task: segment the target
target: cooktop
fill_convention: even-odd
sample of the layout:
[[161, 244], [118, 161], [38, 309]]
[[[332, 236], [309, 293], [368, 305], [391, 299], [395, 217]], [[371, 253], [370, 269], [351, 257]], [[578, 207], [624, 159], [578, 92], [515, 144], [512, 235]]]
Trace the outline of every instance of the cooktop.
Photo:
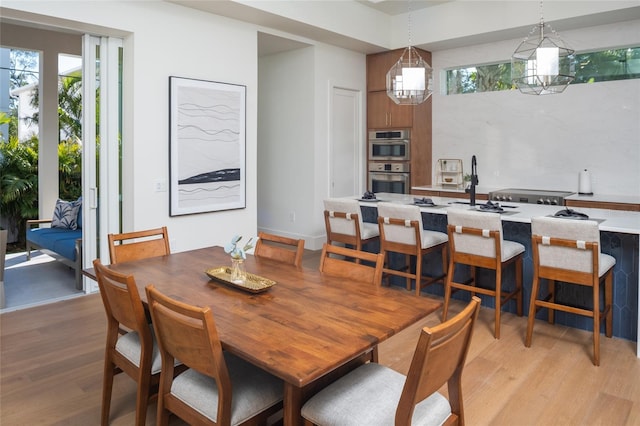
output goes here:
[[526, 203], [556, 205], [564, 205], [564, 198], [575, 193], [574, 192], [568, 191], [543, 190], [530, 189], [509, 188], [496, 191], [489, 192], [489, 199], [496, 201], [508, 201]]

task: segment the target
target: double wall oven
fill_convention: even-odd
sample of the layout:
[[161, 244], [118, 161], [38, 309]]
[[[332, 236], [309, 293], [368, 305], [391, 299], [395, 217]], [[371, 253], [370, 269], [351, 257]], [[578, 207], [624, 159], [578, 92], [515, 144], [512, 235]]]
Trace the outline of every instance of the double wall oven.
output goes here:
[[368, 190], [375, 193], [379, 192], [402, 193], [406, 194], [410, 193], [410, 130], [391, 130], [369, 131], [368, 137]]

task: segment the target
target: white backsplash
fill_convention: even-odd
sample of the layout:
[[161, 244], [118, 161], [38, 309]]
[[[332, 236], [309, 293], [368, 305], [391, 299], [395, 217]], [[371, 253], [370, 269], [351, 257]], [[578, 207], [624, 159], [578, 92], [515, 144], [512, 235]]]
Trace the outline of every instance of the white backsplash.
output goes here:
[[[477, 156], [479, 182], [484, 187], [545, 189], [549, 190], [578, 191], [579, 172], [586, 168], [591, 173], [593, 193], [601, 194], [640, 195], [640, 79], [570, 85], [563, 94], [540, 96], [525, 95], [516, 90], [508, 91], [446, 96], [438, 93], [433, 94], [433, 165], [440, 158], [463, 158], [464, 173], [469, 173], [472, 154]], [[434, 67], [437, 71], [454, 66], [495, 61], [497, 56], [510, 55], [506, 49], [516, 49], [517, 40], [512, 43], [504, 42], [438, 52], [434, 52]], [[613, 34], [603, 31], [614, 27], [595, 27], [594, 32], [610, 35], [610, 46], [620, 45], [619, 37], [626, 37], [626, 45], [640, 46], [640, 40], [628, 41], [629, 32], [640, 38], [640, 32], [617, 26]], [[566, 35], [582, 39], [590, 40], [586, 30], [576, 30]], [[471, 62], [461, 62], [466, 50], [470, 52]]]

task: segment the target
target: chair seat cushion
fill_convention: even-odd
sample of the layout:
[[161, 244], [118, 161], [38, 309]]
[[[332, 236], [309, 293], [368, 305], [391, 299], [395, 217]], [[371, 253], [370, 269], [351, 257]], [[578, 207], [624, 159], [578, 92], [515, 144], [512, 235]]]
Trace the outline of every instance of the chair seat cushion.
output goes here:
[[502, 262], [507, 261], [515, 256], [525, 252], [525, 248], [522, 244], [512, 241], [507, 240], [503, 240], [502, 245]]
[[376, 224], [372, 223], [364, 222], [361, 231], [361, 238], [364, 240], [376, 237], [380, 236], [379, 235], [379, 229], [377, 223]]
[[[225, 351], [224, 355], [232, 385], [232, 403], [231, 424], [235, 425], [241, 423], [281, 401], [283, 397], [283, 384], [281, 380], [233, 355]], [[171, 390], [173, 395], [213, 421], [217, 421], [218, 393], [215, 380], [192, 369], [188, 369], [174, 379]]]
[[[405, 381], [405, 376], [389, 368], [376, 363], [368, 363], [359, 367], [327, 387], [310, 399], [303, 407], [301, 413], [304, 418], [316, 424], [323, 425], [358, 426], [393, 425], [395, 421], [395, 414]], [[415, 406], [412, 422], [413, 425], [441, 425], [452, 412], [448, 400], [437, 392]]]
[[444, 243], [448, 241], [448, 235], [445, 233], [435, 231], [427, 230], [422, 230], [421, 240], [422, 244], [422, 248], [424, 249], [438, 245]]
[[602, 253], [600, 253], [599, 260], [599, 277], [601, 277], [610, 269], [616, 264], [616, 262], [615, 258], [609, 255]]
[[[130, 332], [123, 335], [119, 336], [116, 345], [116, 350], [124, 356], [135, 365], [139, 367], [140, 363], [141, 347], [140, 339], [137, 332]], [[160, 372], [161, 368], [161, 356], [156, 341], [154, 331], [152, 328], [151, 330], [153, 341], [152, 362], [151, 373], [152, 375]]]

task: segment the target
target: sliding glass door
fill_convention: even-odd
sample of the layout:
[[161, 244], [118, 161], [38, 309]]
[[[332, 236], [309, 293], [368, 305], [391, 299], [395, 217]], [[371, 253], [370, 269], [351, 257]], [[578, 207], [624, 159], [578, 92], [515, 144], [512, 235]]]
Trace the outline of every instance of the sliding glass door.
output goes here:
[[[121, 188], [120, 171], [121, 167], [122, 101], [122, 39], [84, 35], [83, 40], [83, 189], [83, 268], [91, 267], [93, 259], [100, 258], [104, 264], [109, 262], [107, 234], [119, 232], [121, 213]], [[92, 280], [85, 278], [85, 292], [97, 291], [97, 284]]]

